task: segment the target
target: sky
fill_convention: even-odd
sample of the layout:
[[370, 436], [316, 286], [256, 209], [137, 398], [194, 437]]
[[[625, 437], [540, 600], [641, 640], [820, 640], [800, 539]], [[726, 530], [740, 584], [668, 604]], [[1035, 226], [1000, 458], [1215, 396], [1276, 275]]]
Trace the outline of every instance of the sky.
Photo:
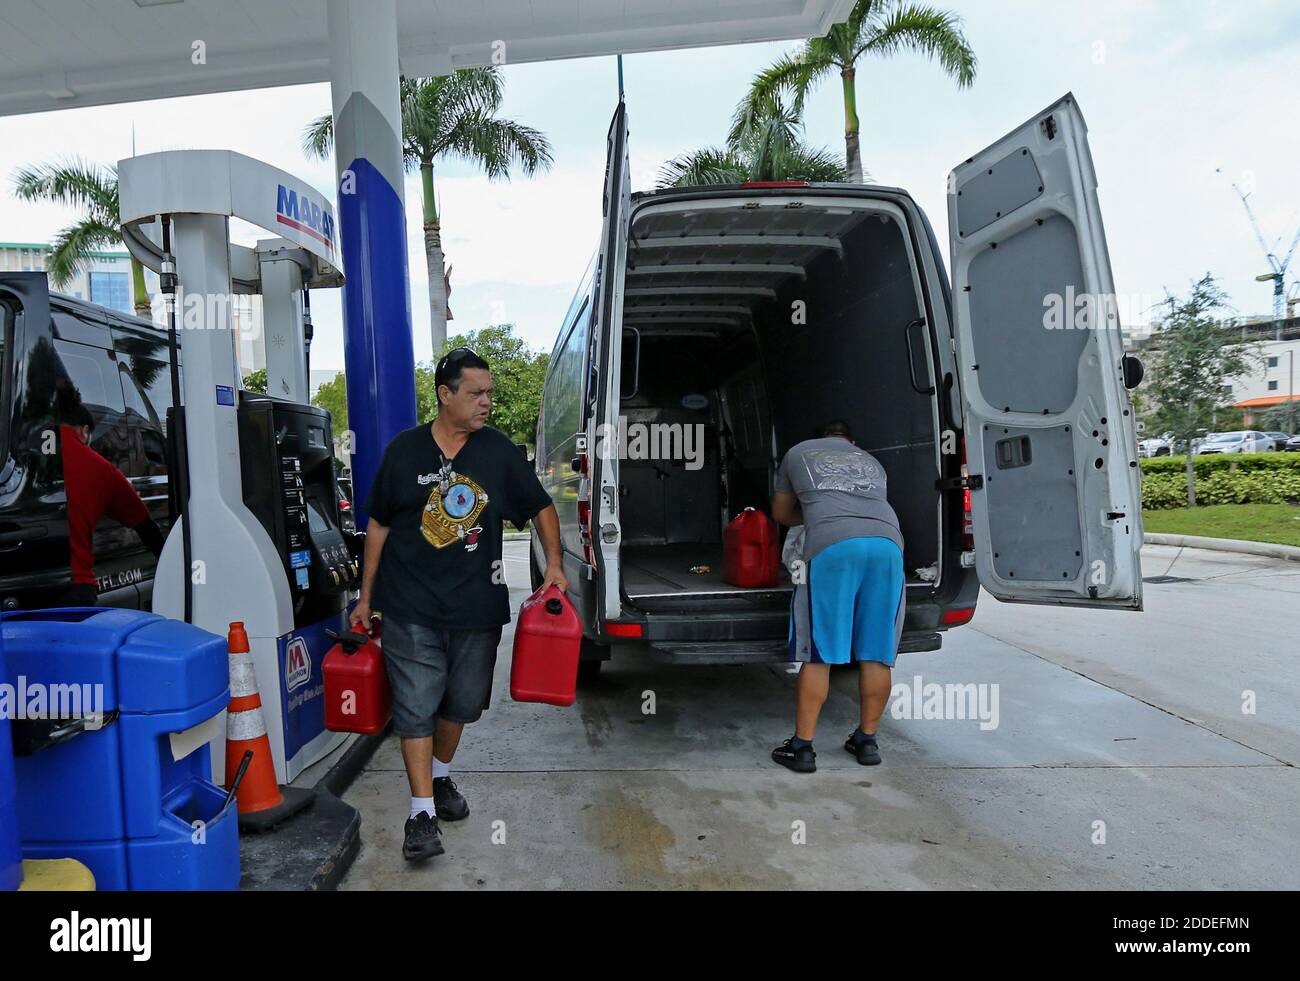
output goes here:
[[[1300, 57], [1300, 7], [1289, 0], [938, 0], [938, 5], [957, 12], [981, 64], [973, 87], [959, 90], [938, 66], [915, 54], [861, 62], [857, 79], [863, 161], [874, 182], [909, 189], [946, 242], [945, 179], [950, 169], [1072, 90], [1087, 120], [1120, 309], [1130, 322], [1150, 320], [1166, 288], [1178, 293], [1208, 271], [1220, 278], [1239, 316], [1271, 311], [1271, 285], [1254, 282], [1268, 267], [1232, 183], [1247, 190], [1266, 239], [1284, 252], [1300, 224], [1300, 92], [1293, 79]], [[436, 171], [444, 249], [452, 269], [451, 334], [509, 321], [532, 347], [549, 351], [567, 305], [598, 239], [606, 133], [618, 94], [613, 57], [505, 66], [506, 98], [500, 114], [544, 131], [553, 145], [554, 167], [542, 176], [490, 182], [462, 161], [446, 160]], [[234, 149], [296, 174], [326, 193], [333, 193], [334, 164], [306, 159], [298, 148], [303, 125], [331, 108], [328, 85], [318, 84], [0, 118], [0, 241], [46, 242], [75, 215], [66, 209], [14, 200], [11, 176], [23, 164], [78, 157], [108, 163], [135, 152], [210, 147]], [[624, 60], [634, 190], [652, 188], [661, 164], [677, 154], [723, 141], [734, 107], [754, 75], [795, 45], [791, 42], [627, 55]], [[405, 184], [416, 360], [432, 356], [417, 174]], [[312, 369], [343, 368], [342, 319], [338, 290], [314, 291]], [[843, 151], [842, 97], [837, 77], [814, 93], [806, 117], [808, 143]]]

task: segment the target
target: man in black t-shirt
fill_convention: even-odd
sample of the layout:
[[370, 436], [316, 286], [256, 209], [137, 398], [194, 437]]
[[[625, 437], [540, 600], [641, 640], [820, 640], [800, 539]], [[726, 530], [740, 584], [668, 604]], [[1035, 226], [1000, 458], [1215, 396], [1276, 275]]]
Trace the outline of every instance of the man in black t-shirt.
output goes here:
[[448, 774], [464, 725], [476, 721], [488, 705], [501, 629], [511, 616], [502, 560], [502, 522], [508, 520], [521, 529], [532, 519], [548, 559], [543, 584], [568, 588], [562, 569], [558, 515], [524, 454], [505, 434], [486, 425], [493, 399], [489, 365], [467, 348], [457, 348], [439, 361], [434, 375], [439, 408], [435, 421], [401, 432], [389, 443], [370, 492], [363, 583], [351, 621], [369, 627], [373, 610], [383, 614], [383, 649], [393, 695], [393, 728], [399, 737], [412, 797], [402, 853], [410, 861], [443, 853], [437, 818], [454, 821], [468, 816], [468, 805]]

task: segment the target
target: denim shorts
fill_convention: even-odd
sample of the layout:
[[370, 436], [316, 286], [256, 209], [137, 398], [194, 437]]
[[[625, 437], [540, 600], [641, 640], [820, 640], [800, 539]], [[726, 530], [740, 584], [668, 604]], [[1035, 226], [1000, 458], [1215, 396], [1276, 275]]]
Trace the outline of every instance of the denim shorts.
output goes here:
[[453, 630], [401, 622], [385, 616], [383, 623], [382, 648], [392, 692], [394, 732], [401, 738], [424, 738], [434, 735], [435, 718], [466, 724], [477, 721], [489, 705], [497, 651], [503, 629]]

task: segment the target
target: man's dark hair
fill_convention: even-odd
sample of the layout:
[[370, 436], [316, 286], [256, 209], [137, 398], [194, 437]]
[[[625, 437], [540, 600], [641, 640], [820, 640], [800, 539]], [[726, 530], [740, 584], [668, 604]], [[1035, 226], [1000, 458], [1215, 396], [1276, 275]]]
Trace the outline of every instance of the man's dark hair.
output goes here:
[[93, 416], [85, 404], [77, 400], [75, 404], [63, 407], [60, 413], [59, 422], [75, 428], [86, 426], [94, 430], [95, 422]]
[[842, 419], [834, 419], [824, 423], [817, 431], [817, 437], [836, 437], [853, 438], [849, 424]]
[[464, 368], [490, 370], [489, 364], [469, 348], [460, 347], [451, 351], [438, 361], [435, 370], [435, 391], [443, 385], [447, 385], [454, 393], [458, 392]]

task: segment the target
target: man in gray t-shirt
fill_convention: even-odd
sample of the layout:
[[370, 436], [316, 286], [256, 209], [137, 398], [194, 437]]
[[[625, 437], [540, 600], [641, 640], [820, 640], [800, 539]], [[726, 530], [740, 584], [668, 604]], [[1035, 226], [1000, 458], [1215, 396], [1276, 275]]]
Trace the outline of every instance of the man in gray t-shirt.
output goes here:
[[878, 460], [854, 444], [847, 424], [838, 420], [821, 427], [818, 437], [795, 445], [785, 456], [776, 475], [771, 516], [783, 525], [804, 527], [803, 551], [792, 572], [795, 585], [791, 608], [790, 660], [803, 662], [797, 685], [796, 734], [772, 752], [773, 760], [801, 773], [816, 770], [812, 741], [819, 713], [828, 693], [830, 664], [859, 663], [860, 725], [844, 745], [864, 765], [880, 763], [876, 731], [890, 692], [891, 673], [902, 628], [905, 599], [901, 534], [897, 517], [887, 500], [887, 477]]

